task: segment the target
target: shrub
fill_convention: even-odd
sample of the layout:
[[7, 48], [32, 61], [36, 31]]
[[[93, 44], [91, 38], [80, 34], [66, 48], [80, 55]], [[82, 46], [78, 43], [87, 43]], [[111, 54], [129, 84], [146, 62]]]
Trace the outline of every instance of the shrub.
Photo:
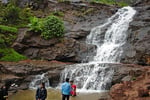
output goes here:
[[12, 44], [16, 38], [17, 37], [16, 32], [17, 34], [18, 29], [14, 27], [4, 26], [5, 25], [0, 25], [0, 45], [4, 47], [5, 45], [5, 47], [8, 46], [12, 45]]
[[1, 48], [5, 46], [5, 41], [2, 34], [1, 36], [0, 34], [0, 46]]
[[7, 46], [11, 46], [17, 37], [16, 35], [12, 34], [7, 34], [7, 36], [6, 34], [4, 38], [5, 42], [6, 47]]
[[30, 22], [30, 18], [34, 15], [31, 13], [31, 9], [29, 8], [24, 8], [23, 10], [22, 8], [19, 14], [19, 19], [20, 17], [19, 23], [19, 27], [21, 23], [22, 24], [25, 26], [26, 25]]
[[48, 17], [44, 20], [43, 25], [42, 32], [41, 36], [45, 39], [49, 39], [55, 37], [62, 37], [64, 32], [64, 26], [63, 21], [59, 18], [55, 16], [54, 17], [53, 15]]
[[27, 26], [29, 26], [29, 30], [32, 31], [37, 32], [42, 31], [42, 27], [41, 29], [42, 25], [42, 21], [41, 21], [36, 17], [31, 17], [30, 20], [30, 24]]
[[4, 49], [0, 48], [0, 53], [4, 55], [0, 58], [0, 61], [18, 61], [27, 59], [28, 58], [16, 52], [14, 49], [10, 48], [2, 48]]
[[18, 20], [19, 22], [20, 16], [19, 18], [20, 8], [17, 7], [12, 5], [8, 5], [8, 6], [5, 10], [3, 18], [6, 23], [13, 24], [17, 24]]
[[11, 25], [11, 26], [20, 27], [27, 27], [28, 22], [29, 24], [30, 17], [34, 16], [33, 15], [31, 12], [31, 9], [29, 8], [21, 8], [17, 7], [16, 1], [18, 1], [12, 0], [8, 3], [10, 4], [4, 5], [3, 6], [0, 2], [1, 13], [0, 14], [0, 24]]
[[0, 32], [5, 33], [5, 32], [16, 33], [18, 32], [18, 29], [14, 27], [4, 26], [6, 25], [0, 25]]

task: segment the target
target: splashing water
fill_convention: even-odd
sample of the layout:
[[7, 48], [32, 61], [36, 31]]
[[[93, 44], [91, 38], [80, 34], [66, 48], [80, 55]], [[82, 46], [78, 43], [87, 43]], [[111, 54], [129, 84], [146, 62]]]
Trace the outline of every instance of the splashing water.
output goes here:
[[49, 80], [47, 76], [46, 77], [46, 73], [44, 73], [40, 75], [36, 75], [33, 80], [29, 85], [29, 88], [32, 89], [37, 89], [42, 82], [46, 83], [45, 84], [45, 87], [48, 88], [50, 87]]
[[[119, 8], [118, 12], [108, 19], [107, 22], [102, 25], [96, 27], [92, 29], [90, 34], [87, 36], [87, 40], [85, 41], [89, 44], [92, 44], [97, 46], [96, 54], [93, 58], [93, 60], [88, 62], [89, 63], [84, 63], [72, 65], [69, 66], [64, 69], [61, 74], [61, 82], [62, 82], [68, 77], [74, 80], [74, 82], [77, 86], [80, 91], [84, 91], [84, 92], [88, 90], [91, 91], [98, 91], [107, 90], [110, 88], [111, 84], [112, 77], [114, 73], [113, 69], [109, 63], [119, 63], [123, 52], [123, 46], [126, 42], [126, 39], [128, 35], [126, 32], [128, 30], [129, 24], [132, 20], [136, 12], [132, 7], [124, 7], [120, 9]], [[104, 40], [101, 40], [100, 37], [103, 33], [104, 37]]]

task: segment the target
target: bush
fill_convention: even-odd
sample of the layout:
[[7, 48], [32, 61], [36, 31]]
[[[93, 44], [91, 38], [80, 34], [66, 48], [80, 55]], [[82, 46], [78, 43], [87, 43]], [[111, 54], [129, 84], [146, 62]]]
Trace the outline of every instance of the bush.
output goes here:
[[2, 5], [0, 2], [1, 13], [0, 14], [0, 24], [18, 27], [27, 27], [28, 22], [29, 24], [30, 17], [34, 16], [33, 15], [31, 12], [31, 9], [29, 8], [20, 8], [16, 6], [18, 5], [14, 3], [17, 1], [13, 0], [9, 2], [10, 3], [6, 5]]
[[18, 29], [14, 27], [4, 26], [6, 25], [0, 25], [0, 32], [4, 33], [8, 32], [13, 33], [17, 33], [18, 31]]
[[34, 15], [31, 13], [31, 9], [29, 8], [25, 8], [21, 9], [21, 10], [19, 14], [19, 19], [20, 17], [19, 24], [20, 27], [20, 24], [24, 25], [24, 26], [28, 24], [30, 22], [30, 18]]
[[0, 34], [0, 48], [2, 48], [6, 47], [5, 40], [5, 36], [2, 34]]
[[42, 31], [42, 27], [41, 29], [42, 25], [42, 21], [41, 21], [36, 17], [31, 17], [30, 20], [30, 24], [27, 26], [29, 26], [29, 30], [32, 31], [37, 32]]
[[12, 5], [8, 5], [8, 6], [5, 10], [3, 18], [4, 22], [11, 24], [17, 24], [20, 18], [19, 16], [20, 10], [21, 9], [17, 7]]
[[63, 21], [59, 18], [55, 16], [54, 17], [53, 15], [48, 17], [44, 20], [43, 25], [42, 32], [41, 36], [45, 39], [49, 39], [55, 37], [62, 37], [64, 33], [64, 26]]
[[5, 41], [2, 35], [0, 35], [0, 44], [2, 44], [2, 46], [5, 42]]
[[6, 47], [12, 45], [12, 44], [16, 38], [17, 37], [16, 33], [18, 32], [18, 29], [14, 27], [4, 26], [6, 25], [0, 25], [0, 47], [3, 46], [1, 47]]
[[0, 61], [18, 61], [27, 59], [28, 58], [16, 52], [14, 49], [10, 48], [2, 48], [4, 49], [0, 48], [0, 53], [4, 55], [0, 58]]

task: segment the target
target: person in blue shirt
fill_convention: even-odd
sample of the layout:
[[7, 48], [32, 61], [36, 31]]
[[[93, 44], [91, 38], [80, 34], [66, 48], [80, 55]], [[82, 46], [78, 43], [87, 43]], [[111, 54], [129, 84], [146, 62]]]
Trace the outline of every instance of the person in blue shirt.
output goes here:
[[66, 78], [66, 82], [63, 83], [61, 87], [62, 99], [63, 100], [67, 100], [65, 99], [69, 100], [70, 95], [71, 91], [71, 86], [69, 82], [69, 78]]

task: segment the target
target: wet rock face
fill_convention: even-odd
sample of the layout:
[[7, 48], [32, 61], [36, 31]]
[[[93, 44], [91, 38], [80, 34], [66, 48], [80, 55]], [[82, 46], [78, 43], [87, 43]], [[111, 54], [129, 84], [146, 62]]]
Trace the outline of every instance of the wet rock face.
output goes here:
[[148, 0], [146, 5], [144, 4], [139, 4], [139, 6], [134, 8], [137, 10], [137, 14], [135, 15], [134, 19], [130, 24], [129, 31], [128, 29], [129, 35], [127, 41], [127, 43], [124, 49], [125, 53], [124, 54], [121, 62], [126, 63], [134, 63], [144, 65], [150, 65], [150, 27], [149, 29], [150, 25], [150, 0], [149, 2]]

